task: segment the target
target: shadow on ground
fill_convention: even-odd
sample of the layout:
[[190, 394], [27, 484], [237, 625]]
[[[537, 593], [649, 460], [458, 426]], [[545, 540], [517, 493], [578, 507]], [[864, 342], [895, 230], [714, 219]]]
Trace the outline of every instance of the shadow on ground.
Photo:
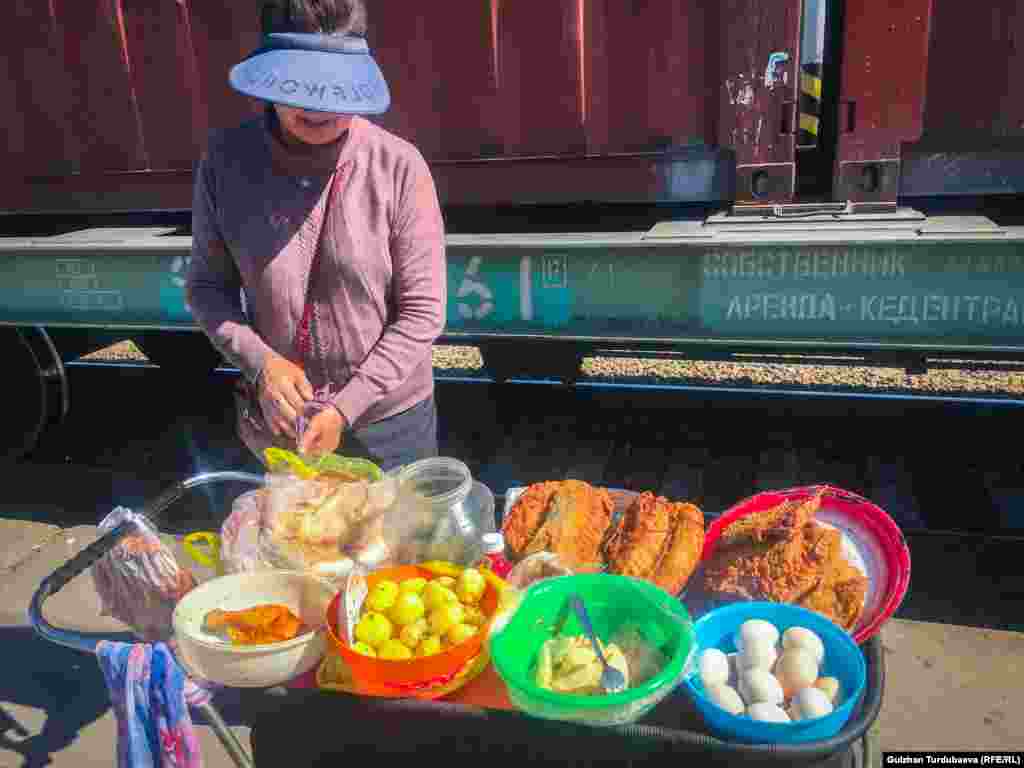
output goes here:
[[[0, 630], [0, 644], [6, 662], [0, 680], [0, 752], [9, 751], [21, 757], [22, 761], [4, 768], [40, 768], [51, 764], [54, 756], [74, 743], [82, 731], [105, 715], [110, 707], [109, 695], [102, 673], [94, 656], [52, 644], [39, 637], [29, 626], [2, 626]], [[245, 695], [236, 691], [222, 691], [215, 698], [216, 706], [229, 725], [247, 725]], [[27, 722], [24, 713], [17, 710], [25, 707], [41, 711], [45, 719], [40, 729], [36, 724], [38, 716]], [[109, 639], [133, 643], [133, 637], [126, 633]], [[116, 743], [112, 737], [110, 745], [111, 765], [115, 762]], [[194, 722], [201, 727], [207, 724], [202, 716], [193, 713]]]
[[[52, 756], [72, 744], [81, 730], [102, 717], [110, 706], [107, 690], [102, 674], [94, 657], [49, 643], [42, 639], [29, 627], [7, 627], [0, 628], [0, 644], [7, 662], [0, 678], [0, 749], [12, 751], [23, 758], [20, 768], [33, 768], [49, 765]], [[20, 721], [11, 704], [44, 711], [46, 721], [38, 731], [29, 724]]]

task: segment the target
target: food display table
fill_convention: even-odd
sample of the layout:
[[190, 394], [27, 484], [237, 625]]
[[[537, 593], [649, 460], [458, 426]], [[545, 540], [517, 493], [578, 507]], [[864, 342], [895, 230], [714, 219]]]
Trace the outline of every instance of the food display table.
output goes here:
[[390, 755], [414, 758], [419, 765], [481, 765], [481, 758], [521, 760], [523, 765], [682, 765], [778, 766], [789, 765], [853, 768], [871, 765], [866, 737], [881, 708], [886, 675], [881, 640], [877, 635], [864, 645], [869, 677], [865, 694], [853, 717], [833, 741], [794, 746], [750, 746], [724, 743], [707, 735], [701, 719], [682, 690], [672, 694], [635, 726], [600, 728], [532, 718], [512, 709], [492, 665], [458, 692], [438, 701], [373, 699], [306, 688], [290, 688], [244, 695], [246, 718], [250, 722], [253, 756], [257, 766], [300, 766], [337, 765], [354, 758], [378, 760]]
[[[881, 709], [885, 680], [885, 663], [879, 635], [862, 644], [868, 669], [866, 690], [851, 719], [833, 740], [799, 745], [752, 746], [726, 743], [709, 736], [701, 718], [682, 689], [677, 690], [634, 726], [600, 728], [532, 718], [514, 709], [492, 664], [461, 689], [436, 701], [373, 699], [315, 689], [315, 676], [309, 674], [286, 689], [246, 696], [254, 758], [257, 765], [333, 765], [344, 759], [393, 755], [413, 757], [419, 762], [437, 757], [442, 765], [480, 765], [480, 759], [517, 759], [530, 764], [573, 765], [679, 764], [761, 766], [793, 765], [850, 768], [873, 765], [875, 758], [867, 736]], [[499, 497], [498, 510], [505, 509], [504, 499]], [[694, 619], [703, 608], [693, 605]]]

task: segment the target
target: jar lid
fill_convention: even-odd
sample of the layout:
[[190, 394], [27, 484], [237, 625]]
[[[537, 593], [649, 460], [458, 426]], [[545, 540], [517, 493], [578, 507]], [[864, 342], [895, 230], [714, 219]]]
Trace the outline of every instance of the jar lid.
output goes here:
[[486, 553], [491, 554], [500, 553], [504, 551], [504, 542], [503, 535], [499, 533], [485, 533], [482, 538], [482, 542]]

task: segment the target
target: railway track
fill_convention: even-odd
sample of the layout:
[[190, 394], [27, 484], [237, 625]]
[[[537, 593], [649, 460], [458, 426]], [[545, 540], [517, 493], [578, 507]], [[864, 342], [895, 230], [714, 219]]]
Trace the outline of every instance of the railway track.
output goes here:
[[[563, 476], [695, 501], [711, 517], [754, 492], [824, 481], [863, 494], [885, 508], [905, 530], [915, 562], [911, 596], [903, 608], [905, 617], [997, 628], [1024, 629], [1015, 607], [1024, 595], [1024, 580], [1014, 565], [1024, 543], [1024, 469], [1016, 452], [1003, 447], [1003, 436], [1017, 434], [1024, 423], [1024, 410], [976, 400], [776, 397], [753, 391], [606, 388], [443, 380], [437, 384], [442, 454], [464, 458], [476, 476], [500, 495], [509, 487]], [[252, 461], [234, 435], [230, 373], [216, 372], [198, 386], [145, 365], [117, 366], [70, 366], [71, 391], [77, 394], [67, 421], [45, 433], [37, 449], [3, 473], [9, 479], [0, 515], [63, 524], [94, 524], [115, 505], [137, 506], [180, 477], [207, 469], [242, 467]], [[208, 528], [239, 489], [225, 487], [214, 495], [190, 498], [176, 517], [175, 531]]]

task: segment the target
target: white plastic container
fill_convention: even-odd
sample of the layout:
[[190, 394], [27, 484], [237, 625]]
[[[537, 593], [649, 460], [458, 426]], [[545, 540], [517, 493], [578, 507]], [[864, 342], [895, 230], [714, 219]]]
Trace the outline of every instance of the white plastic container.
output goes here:
[[[176, 606], [173, 616], [174, 636], [178, 646], [177, 655], [187, 673], [194, 677], [230, 687], [245, 688], [269, 687], [282, 684], [306, 673], [318, 663], [326, 651], [325, 621], [327, 608], [335, 593], [330, 584], [308, 573], [281, 571], [256, 571], [227, 575], [213, 579], [188, 592]], [[205, 615], [212, 610], [244, 610], [262, 604], [284, 604], [313, 630], [287, 641], [264, 645], [236, 646], [203, 630]]]

